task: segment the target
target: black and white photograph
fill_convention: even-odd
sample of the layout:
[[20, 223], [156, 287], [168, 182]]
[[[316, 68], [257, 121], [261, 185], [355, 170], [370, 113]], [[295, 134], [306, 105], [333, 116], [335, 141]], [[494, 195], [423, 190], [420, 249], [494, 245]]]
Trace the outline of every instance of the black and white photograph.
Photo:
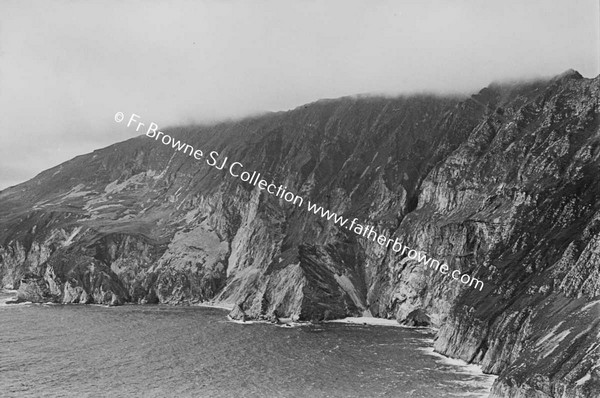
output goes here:
[[600, 0], [0, 0], [0, 397], [372, 398], [600, 398]]

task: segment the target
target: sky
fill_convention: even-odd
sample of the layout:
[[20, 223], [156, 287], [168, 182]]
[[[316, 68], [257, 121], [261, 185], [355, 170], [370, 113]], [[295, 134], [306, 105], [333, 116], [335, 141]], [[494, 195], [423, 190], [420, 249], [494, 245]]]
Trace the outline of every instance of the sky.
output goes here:
[[495, 81], [553, 76], [571, 68], [590, 78], [600, 74], [599, 0], [405, 1], [371, 0], [195, 0], [48, 1], [4, 0], [0, 1], [0, 189], [28, 180], [38, 173], [78, 155], [133, 137], [136, 132], [114, 122], [115, 112], [136, 113], [144, 120], [156, 122], [159, 127], [236, 118], [261, 112], [286, 110], [319, 99], [366, 93], [395, 95], [426, 91], [438, 93], [473, 93]]

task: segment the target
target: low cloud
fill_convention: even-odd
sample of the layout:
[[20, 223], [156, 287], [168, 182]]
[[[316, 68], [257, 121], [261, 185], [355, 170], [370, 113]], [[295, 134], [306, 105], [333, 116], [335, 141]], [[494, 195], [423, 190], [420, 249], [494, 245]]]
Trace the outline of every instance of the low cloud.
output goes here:
[[0, 189], [32, 177], [39, 172], [82, 153], [132, 137], [133, 133], [114, 124], [114, 112], [136, 113], [163, 126], [217, 120], [265, 111], [285, 110], [314, 100], [361, 93], [395, 94], [427, 91], [439, 93], [469, 93], [497, 80], [549, 76], [573, 67], [587, 77], [598, 75], [598, 2], [583, 0], [575, 8], [570, 1], [493, 2], [467, 1], [293, 1], [129, 1], [106, 3], [102, 1], [4, 1], [0, 6], [0, 95], [2, 142], [0, 153]]

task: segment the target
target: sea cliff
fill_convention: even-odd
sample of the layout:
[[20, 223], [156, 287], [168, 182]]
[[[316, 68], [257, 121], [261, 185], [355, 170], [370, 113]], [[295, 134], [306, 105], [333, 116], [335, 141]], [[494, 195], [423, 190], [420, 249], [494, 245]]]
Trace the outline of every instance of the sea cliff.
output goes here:
[[348, 218], [357, 218], [383, 234], [423, 251], [486, 283], [481, 291], [455, 282], [407, 257], [268, 193], [143, 135], [73, 159], [26, 182], [0, 192], [0, 277], [3, 285], [16, 288], [20, 299], [37, 302], [122, 304], [127, 302], [185, 304], [211, 302], [234, 307], [233, 317], [272, 320], [279, 317], [317, 321], [369, 314], [402, 322], [415, 311], [439, 328], [434, 349], [445, 355], [481, 365], [484, 371], [500, 375], [494, 386], [491, 397], [596, 397], [600, 395], [600, 144], [600, 78], [586, 79], [571, 70], [550, 80], [492, 85], [469, 97], [407, 96], [395, 98], [355, 97], [318, 101], [287, 112], [273, 113], [214, 125], [181, 127], [164, 130], [171, 136], [207, 151], [214, 150], [311, 201]]

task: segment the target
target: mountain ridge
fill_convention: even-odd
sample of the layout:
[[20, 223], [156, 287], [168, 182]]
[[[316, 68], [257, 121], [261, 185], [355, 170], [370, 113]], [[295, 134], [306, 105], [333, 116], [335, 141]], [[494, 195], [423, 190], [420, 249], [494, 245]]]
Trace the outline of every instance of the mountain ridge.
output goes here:
[[211, 125], [163, 129], [171, 136], [227, 156], [335, 212], [363, 220], [391, 238], [397, 238], [485, 281], [484, 292], [473, 291], [443, 279], [405, 256], [401, 256], [299, 208], [295, 208], [201, 162], [197, 162], [143, 135], [78, 157], [39, 174], [28, 182], [0, 191], [0, 274], [3, 284], [18, 288], [22, 300], [118, 304], [127, 302], [187, 304], [209, 301], [233, 306], [244, 318], [271, 319], [283, 316], [314, 321], [360, 315], [367, 310], [376, 316], [404, 320], [415, 310], [423, 310], [440, 329], [435, 342], [436, 352], [482, 365], [484, 371], [500, 374], [490, 396], [565, 396], [592, 397], [600, 391], [599, 359], [600, 269], [600, 210], [597, 205], [600, 132], [598, 128], [600, 77], [589, 80], [568, 71], [554, 79], [514, 85], [491, 85], [466, 99], [426, 95], [390, 98], [357, 98], [314, 102], [288, 111]]

